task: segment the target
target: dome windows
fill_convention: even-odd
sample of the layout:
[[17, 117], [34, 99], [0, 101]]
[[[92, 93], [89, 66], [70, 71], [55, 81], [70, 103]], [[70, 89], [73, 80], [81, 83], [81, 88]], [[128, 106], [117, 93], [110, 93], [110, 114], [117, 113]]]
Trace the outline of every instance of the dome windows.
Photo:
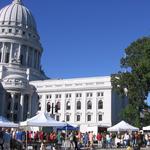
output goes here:
[[5, 31], [5, 29], [2, 29], [2, 33], [6, 32]]
[[19, 32], [18, 28], [17, 30], [16, 28], [15, 33], [18, 34]]
[[9, 29], [8, 32], [11, 33], [12, 33], [12, 29]]
[[24, 31], [21, 33], [24, 35], [26, 35], [26, 32]]

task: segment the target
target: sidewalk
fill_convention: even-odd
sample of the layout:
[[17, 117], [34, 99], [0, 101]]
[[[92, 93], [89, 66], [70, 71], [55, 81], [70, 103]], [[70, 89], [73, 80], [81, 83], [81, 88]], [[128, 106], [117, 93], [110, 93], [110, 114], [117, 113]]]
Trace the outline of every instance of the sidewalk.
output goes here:
[[[82, 148], [79, 150], [126, 150], [126, 148], [108, 148], [104, 149], [100, 148], [92, 148], [94, 149], [86, 148]], [[75, 150], [73, 149], [68, 148], [64, 149], [66, 148], [61, 148], [61, 150]], [[141, 148], [141, 150], [150, 150], [150, 148]], [[47, 150], [48, 150], [48, 149], [47, 148]]]

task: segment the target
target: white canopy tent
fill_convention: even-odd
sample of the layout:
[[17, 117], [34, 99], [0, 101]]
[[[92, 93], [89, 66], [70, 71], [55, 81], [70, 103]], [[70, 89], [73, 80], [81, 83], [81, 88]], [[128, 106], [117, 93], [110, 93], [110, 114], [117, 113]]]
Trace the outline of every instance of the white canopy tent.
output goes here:
[[17, 128], [19, 125], [15, 123], [9, 121], [9, 120], [2, 116], [0, 116], [0, 127], [7, 127], [11, 128], [11, 127], [13, 128]]
[[[20, 126], [23, 126], [21, 127], [25, 126], [26, 128], [30, 126], [31, 127], [62, 127], [67, 125], [67, 123], [63, 122], [57, 121], [50, 117], [49, 114], [42, 112], [37, 115], [31, 118], [26, 120], [27, 121], [21, 122], [20, 121]], [[28, 149], [27, 146], [27, 137], [26, 139], [26, 149]], [[27, 136], [27, 134], [25, 135]]]
[[150, 124], [149, 126], [143, 127], [143, 130], [148, 131], [150, 131]]
[[62, 127], [67, 125], [67, 123], [63, 122], [57, 121], [50, 117], [49, 114], [45, 113], [41, 112], [43, 113], [40, 113], [37, 115], [31, 118], [26, 120], [27, 121], [21, 122], [20, 121], [20, 126], [27, 126], [42, 127]]
[[140, 129], [138, 128], [137, 128], [129, 124], [124, 121], [122, 121], [117, 124], [107, 129], [107, 131], [117, 132], [124, 131], [137, 131]]

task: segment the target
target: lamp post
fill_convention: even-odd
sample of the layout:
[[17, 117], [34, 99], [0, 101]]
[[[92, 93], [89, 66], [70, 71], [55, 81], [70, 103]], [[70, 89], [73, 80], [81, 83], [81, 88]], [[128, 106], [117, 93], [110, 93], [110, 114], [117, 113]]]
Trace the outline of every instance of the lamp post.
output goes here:
[[58, 112], [58, 108], [56, 103], [55, 106], [53, 102], [52, 105], [51, 109], [52, 107], [52, 112], [50, 116], [53, 118], [55, 118], [54, 109], [56, 114]]

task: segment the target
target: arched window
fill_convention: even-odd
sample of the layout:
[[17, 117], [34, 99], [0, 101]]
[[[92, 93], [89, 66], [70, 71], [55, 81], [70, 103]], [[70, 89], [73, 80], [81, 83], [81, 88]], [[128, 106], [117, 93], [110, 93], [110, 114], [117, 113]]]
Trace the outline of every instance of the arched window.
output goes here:
[[67, 101], [66, 106], [66, 110], [70, 110], [71, 108], [71, 106], [70, 101]]
[[92, 102], [89, 100], [87, 103], [87, 109], [92, 109]]
[[77, 110], [80, 110], [81, 108], [81, 102], [79, 101], [77, 101]]
[[99, 100], [98, 103], [98, 109], [103, 109], [103, 104], [102, 100]]
[[57, 107], [57, 110], [60, 110], [61, 108], [61, 103], [59, 102], [56, 103]]
[[51, 106], [50, 102], [48, 102], [47, 105], [47, 112], [50, 112]]

